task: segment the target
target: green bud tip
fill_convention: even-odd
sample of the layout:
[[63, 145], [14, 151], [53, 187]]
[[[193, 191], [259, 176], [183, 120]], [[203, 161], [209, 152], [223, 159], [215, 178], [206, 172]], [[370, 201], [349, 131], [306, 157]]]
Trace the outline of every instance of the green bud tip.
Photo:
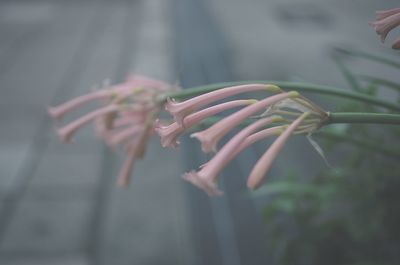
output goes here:
[[302, 114], [301, 117], [305, 118], [304, 119], [308, 117], [311, 113], [312, 112], [306, 112]]
[[288, 92], [289, 96], [292, 97], [298, 97], [300, 95], [299, 92], [295, 91], [292, 91]]
[[271, 84], [267, 84], [266, 87], [267, 91], [276, 92], [281, 92], [282, 90], [279, 86]]
[[252, 104], [256, 103], [259, 101], [256, 99], [248, 99], [247, 101], [249, 105]]
[[279, 135], [283, 133], [285, 130], [285, 128], [279, 128], [281, 129], [277, 129], [274, 133], [275, 135]]
[[283, 117], [279, 116], [274, 116], [273, 115], [272, 120], [273, 123], [278, 122], [283, 122], [285, 119]]

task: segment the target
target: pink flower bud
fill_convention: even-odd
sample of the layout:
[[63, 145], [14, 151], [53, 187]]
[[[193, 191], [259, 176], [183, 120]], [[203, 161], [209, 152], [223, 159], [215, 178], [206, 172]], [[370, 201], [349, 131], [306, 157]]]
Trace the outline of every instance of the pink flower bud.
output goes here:
[[108, 114], [117, 111], [119, 107], [115, 105], [110, 105], [108, 106], [107, 106], [89, 113], [70, 123], [62, 128], [61, 128], [57, 130], [58, 134], [63, 141], [66, 142], [70, 142], [72, 137], [75, 132], [83, 126], [100, 116]]
[[108, 98], [110, 95], [110, 91], [100, 90], [102, 91], [97, 91], [92, 93], [81, 96], [55, 107], [50, 107], [48, 108], [48, 112], [53, 119], [61, 120], [65, 114], [85, 104], [95, 100], [100, 100]]
[[293, 91], [292, 92], [280, 93], [280, 94], [269, 97], [249, 106], [246, 107], [223, 119], [217, 123], [205, 130], [192, 134], [191, 137], [194, 137], [201, 141], [202, 147], [203, 152], [208, 153], [216, 151], [218, 142], [230, 131], [237, 126], [247, 118], [261, 111], [265, 111], [267, 107], [280, 101], [286, 98], [293, 97], [297, 97], [299, 94]]
[[269, 91], [276, 92], [280, 91], [280, 88], [274, 85], [256, 84], [250, 84], [246, 85], [243, 85], [228, 87], [216, 90], [187, 100], [182, 102], [176, 102], [169, 99], [165, 107], [167, 111], [171, 113], [178, 124], [183, 124], [183, 119], [188, 115], [204, 106], [225, 98], [242, 93], [260, 90], [264, 90]]
[[252, 104], [258, 101], [256, 100], [236, 100], [223, 103], [219, 104], [199, 111], [187, 116], [184, 120], [185, 127], [175, 122], [167, 126], [162, 126], [159, 121], [156, 121], [155, 130], [160, 135], [161, 139], [161, 143], [163, 147], [176, 147], [180, 144], [177, 141], [177, 139], [185, 130], [197, 125], [202, 121], [207, 118], [232, 108]]
[[193, 171], [185, 174], [183, 178], [206, 192], [210, 196], [222, 195], [222, 192], [218, 190], [216, 180], [219, 174], [223, 169], [235, 156], [232, 155], [240, 146], [244, 139], [260, 127], [265, 126], [275, 121], [277, 117], [271, 117], [256, 121], [242, 130], [232, 138], [229, 142], [225, 144], [219, 152], [203, 167], [197, 172]]
[[400, 38], [396, 39], [392, 46], [392, 49], [398, 49], [396, 50], [400, 49]]
[[272, 165], [273, 162], [294, 130], [298, 127], [301, 123], [310, 113], [304, 113], [291, 124], [289, 126], [274, 142], [259, 160], [253, 168], [248, 179], [247, 184], [248, 188], [254, 189], [258, 188], [262, 183], [265, 178], [267, 173]]
[[[400, 13], [397, 9], [395, 10], [390, 10], [386, 11], [387, 13], [379, 15], [377, 16], [382, 18], [368, 24], [373, 27], [375, 27], [374, 28], [376, 32], [381, 38], [381, 42], [384, 42], [389, 32], [396, 27], [400, 25]], [[384, 11], [379, 11], [382, 12]]]

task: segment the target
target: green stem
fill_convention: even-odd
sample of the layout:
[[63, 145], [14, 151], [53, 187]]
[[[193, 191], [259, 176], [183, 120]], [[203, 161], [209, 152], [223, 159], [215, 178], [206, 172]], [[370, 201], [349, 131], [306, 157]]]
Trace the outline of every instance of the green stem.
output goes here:
[[337, 141], [340, 141], [354, 144], [362, 148], [368, 149], [372, 151], [377, 151], [381, 153], [382, 154], [393, 157], [398, 158], [400, 157], [400, 152], [396, 151], [375, 143], [363, 140], [353, 138], [348, 135], [340, 133], [329, 132], [325, 131], [321, 131], [313, 135], [320, 137]]
[[367, 75], [359, 75], [359, 77], [367, 81], [375, 83], [379, 85], [382, 85], [393, 89], [400, 92], [400, 84], [384, 79], [371, 76]]
[[349, 123], [359, 123], [380, 124], [389, 124], [400, 125], [400, 114], [373, 113], [363, 113], [341, 112], [336, 112], [334, 113], [330, 113], [325, 123], [326, 124]]
[[361, 51], [351, 50], [338, 47], [334, 49], [335, 50], [344, 54], [346, 54], [363, 58], [378, 62], [383, 64], [391, 66], [396, 68], [400, 68], [400, 63], [387, 58]]
[[339, 57], [334, 57], [333, 59], [337, 66], [340, 72], [341, 72], [345, 79], [352, 89], [358, 92], [362, 91], [361, 87], [358, 81], [355, 77], [355, 76], [352, 72], [342, 61]]
[[[385, 124], [400, 125], [400, 114], [394, 114], [372, 113], [365, 113], [343, 112], [335, 112], [333, 113], [329, 113], [329, 115], [325, 121], [323, 121], [322, 125], [325, 126], [332, 124], [346, 123], [351, 124], [357, 123], [378, 124]], [[224, 117], [220, 117], [214, 116], [216, 117], [211, 117], [207, 119], [203, 122], [204, 124], [211, 125], [221, 120]], [[247, 119], [241, 123], [243, 125], [248, 125], [252, 123], [255, 119]]]
[[223, 83], [219, 83], [196, 87], [188, 89], [183, 90], [178, 92], [173, 92], [166, 95], [168, 97], [178, 99], [184, 99], [188, 98], [209, 92], [226, 87], [247, 84], [255, 83], [268, 84], [274, 84], [284, 89], [290, 90], [294, 90], [302, 92], [308, 92], [328, 95], [346, 98], [360, 101], [389, 109], [395, 111], [400, 111], [400, 106], [396, 104], [378, 99], [377, 98], [362, 94], [344, 90], [329, 86], [309, 84], [305, 83], [292, 82], [282, 81], [274, 81], [256, 80], [254, 81], [228, 82]]

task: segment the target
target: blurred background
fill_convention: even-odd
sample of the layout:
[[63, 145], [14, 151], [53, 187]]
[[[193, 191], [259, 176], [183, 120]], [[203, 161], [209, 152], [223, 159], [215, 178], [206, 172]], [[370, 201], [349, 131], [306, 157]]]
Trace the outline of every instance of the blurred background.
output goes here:
[[[388, 47], [400, 30], [393, 31], [385, 44], [381, 44], [377, 35], [367, 23], [374, 19], [374, 11], [396, 7], [395, 1], [239, 0], [72, 0], [0, 0], [0, 229], [0, 264], [50, 264], [71, 265], [102, 264], [365, 264], [400, 264], [399, 199], [399, 130], [393, 126], [334, 126], [315, 139], [324, 149], [332, 167], [328, 167], [303, 136], [292, 139], [275, 163], [267, 184], [258, 192], [249, 194], [245, 187], [246, 177], [255, 161], [266, 149], [268, 141], [246, 152], [225, 170], [221, 185], [226, 194], [223, 198], [211, 199], [180, 179], [182, 173], [203, 163], [207, 158], [202, 155], [197, 142], [185, 139], [181, 151], [161, 149], [156, 136], [151, 142], [144, 160], [136, 165], [131, 186], [127, 188], [115, 188], [114, 181], [123, 157], [106, 149], [94, 135], [92, 128], [86, 128], [77, 135], [74, 145], [61, 144], [54, 132], [54, 125], [47, 115], [45, 107], [55, 105], [100, 86], [107, 79], [113, 83], [123, 81], [128, 73], [144, 74], [186, 87], [223, 81], [261, 79], [303, 81], [336, 86], [394, 101], [398, 100], [400, 77], [398, 68], [344, 52], [342, 48], [361, 51], [397, 60], [399, 54]], [[360, 103], [309, 96], [330, 111], [383, 111]], [[374, 77], [389, 80], [390, 84], [379, 82]]]

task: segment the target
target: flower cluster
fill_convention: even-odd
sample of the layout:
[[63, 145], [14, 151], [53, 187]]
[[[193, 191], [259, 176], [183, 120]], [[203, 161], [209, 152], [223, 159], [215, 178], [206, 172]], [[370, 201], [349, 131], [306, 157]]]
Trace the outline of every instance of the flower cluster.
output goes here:
[[[183, 175], [183, 178], [206, 192], [209, 196], [218, 196], [222, 194], [217, 185], [217, 178], [224, 167], [244, 150], [257, 141], [276, 135], [280, 135], [254, 166], [249, 176], [247, 184], [249, 188], [255, 189], [261, 185], [272, 163], [292, 133], [311, 133], [319, 128], [328, 114], [313, 103], [303, 97], [296, 91], [285, 92], [275, 85], [255, 84], [251, 84], [223, 88], [180, 102], [169, 100], [164, 108], [174, 117], [174, 123], [167, 125], [157, 124], [156, 131], [161, 137], [161, 142], [164, 147], [176, 147], [180, 143], [176, 140], [185, 130], [199, 124], [205, 119], [229, 109], [241, 107], [241, 109], [223, 118], [205, 130], [194, 133], [190, 136], [197, 139], [201, 142], [203, 153], [216, 153], [211, 160], [204, 165], [197, 171], [192, 171]], [[261, 100], [234, 100], [208, 107], [206, 106], [234, 95], [256, 90], [273, 92], [277, 94]], [[249, 120], [253, 121], [234, 136], [217, 152], [218, 143], [233, 129], [243, 125]]]
[[[210, 196], [216, 196], [222, 194], [217, 185], [217, 179], [221, 171], [244, 150], [256, 142], [268, 137], [279, 136], [254, 166], [248, 179], [248, 187], [254, 189], [260, 186], [273, 162], [291, 134], [311, 133], [318, 129], [327, 117], [327, 113], [295, 91], [285, 92], [275, 85], [257, 84], [250, 84], [227, 87], [212, 91], [180, 102], [168, 97], [173, 87], [163, 82], [145, 77], [136, 75], [130, 77], [123, 83], [92, 92], [55, 107], [49, 108], [49, 113], [54, 119], [61, 121], [64, 115], [78, 108], [91, 102], [96, 102], [101, 106], [96, 109], [58, 129], [58, 134], [63, 141], [70, 142], [74, 134], [83, 126], [94, 121], [98, 136], [113, 148], [120, 146], [125, 150], [127, 157], [120, 172], [117, 183], [124, 186], [128, 184], [135, 160], [143, 157], [150, 136], [155, 132], [159, 134], [162, 147], [179, 147], [178, 138], [190, 129], [204, 123], [209, 118], [217, 118], [216, 122], [204, 130], [193, 133], [191, 137], [198, 139], [201, 143], [203, 152], [215, 154], [210, 161], [200, 167], [199, 171], [192, 171], [183, 175], [184, 179], [202, 189]], [[254, 91], [262, 91], [274, 94], [261, 100], [249, 99], [239, 99], [225, 100], [231, 97]], [[240, 127], [244, 127], [223, 146], [217, 152], [219, 142], [233, 130]], [[173, 117], [173, 122], [168, 123], [157, 119], [163, 106]], [[230, 115], [224, 117], [220, 114], [226, 111], [230, 111]]]
[[79, 97], [55, 107], [50, 107], [47, 112], [60, 123], [64, 115], [82, 106], [92, 102], [96, 102], [100, 104], [99, 108], [73, 121], [62, 127], [57, 129], [58, 136], [65, 142], [71, 142], [72, 137], [80, 128], [89, 123], [94, 122], [98, 136], [102, 139], [109, 145], [114, 148], [120, 145], [125, 150], [127, 157], [123, 165], [118, 178], [118, 184], [124, 186], [128, 184], [133, 166], [136, 159], [142, 158], [145, 152], [148, 141], [154, 130], [154, 122], [162, 106], [159, 99], [159, 96], [172, 89], [169, 84], [153, 79], [138, 75], [134, 75], [128, 77], [124, 83], [119, 84], [99, 90], [93, 92]]
[[[384, 42], [389, 32], [400, 25], [400, 8], [393, 8], [395, 9], [391, 9], [382, 11], [377, 11], [376, 14], [376, 21], [370, 22], [369, 25], [373, 27], [378, 35], [380, 35], [382, 43], [383, 42]], [[393, 44], [392, 43], [392, 48], [395, 49], [400, 49], [400, 38], [397, 38]]]

